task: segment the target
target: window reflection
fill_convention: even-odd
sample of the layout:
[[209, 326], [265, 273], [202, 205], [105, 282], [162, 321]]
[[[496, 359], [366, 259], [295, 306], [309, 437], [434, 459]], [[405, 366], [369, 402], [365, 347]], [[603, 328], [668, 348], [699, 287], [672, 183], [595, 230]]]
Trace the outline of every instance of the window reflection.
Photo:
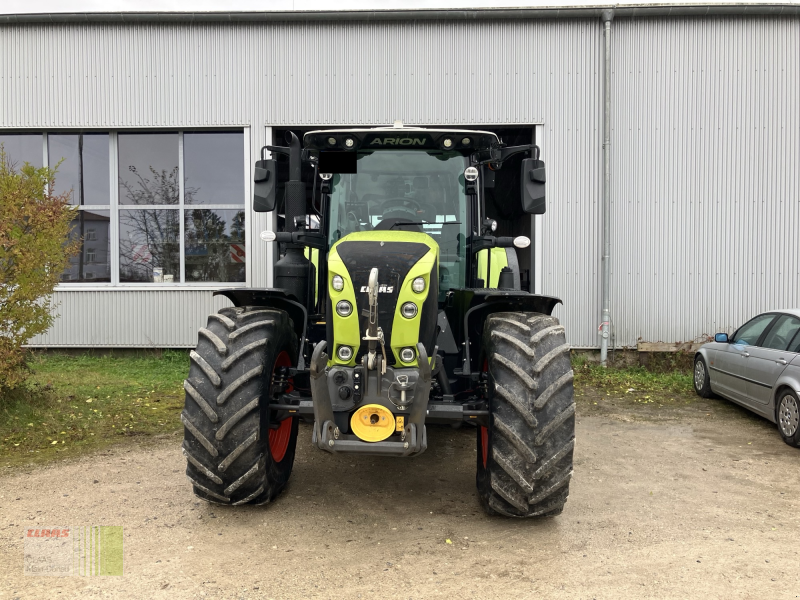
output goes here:
[[167, 133], [163, 134], [118, 134], [119, 160], [118, 176], [119, 180], [119, 204], [124, 205], [178, 205], [180, 200], [178, 133]]
[[185, 204], [242, 204], [244, 200], [244, 179], [242, 173], [244, 161], [244, 133], [212, 132], [186, 132], [184, 136], [184, 172], [186, 193]]
[[42, 133], [36, 134], [6, 134], [0, 135], [0, 145], [2, 145], [8, 159], [18, 170], [27, 162], [36, 167], [43, 167]]
[[172, 283], [180, 280], [179, 210], [129, 210], [125, 209], [120, 211], [119, 221], [120, 225], [119, 250], [120, 254], [120, 282]]
[[109, 205], [109, 134], [48, 134], [48, 162], [52, 168], [59, 164], [55, 182], [55, 192], [59, 195], [72, 190], [71, 205]]
[[95, 211], [83, 210], [76, 213], [71, 225], [70, 240], [83, 239], [80, 251], [77, 255], [71, 258], [68, 266], [62, 274], [61, 282], [110, 282], [111, 263], [110, 258], [110, 211]]
[[245, 235], [245, 213], [241, 210], [214, 210], [186, 209], [185, 214], [185, 271], [186, 281], [196, 282], [200, 281], [219, 282], [244, 282], [246, 274]]

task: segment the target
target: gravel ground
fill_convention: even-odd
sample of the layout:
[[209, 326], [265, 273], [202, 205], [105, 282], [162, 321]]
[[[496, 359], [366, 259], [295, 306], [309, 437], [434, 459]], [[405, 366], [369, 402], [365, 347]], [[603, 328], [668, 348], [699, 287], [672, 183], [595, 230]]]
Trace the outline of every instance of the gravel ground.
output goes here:
[[[310, 427], [303, 424], [294, 473], [288, 489], [272, 506], [232, 508], [201, 503], [190, 494], [177, 435], [144, 445], [131, 445], [76, 460], [28, 469], [14, 469], [0, 476], [0, 598], [424, 598], [452, 597], [501, 598], [688, 598], [800, 598], [800, 451], [784, 445], [773, 425], [721, 400], [646, 407], [584, 396], [579, 401], [575, 472], [564, 514], [546, 521], [524, 521], [484, 516], [475, 495], [475, 429], [430, 428], [428, 452], [414, 459], [332, 456], [310, 448]], [[124, 577], [32, 577], [23, 575], [23, 533], [27, 528], [69, 525], [122, 525], [124, 529]]]

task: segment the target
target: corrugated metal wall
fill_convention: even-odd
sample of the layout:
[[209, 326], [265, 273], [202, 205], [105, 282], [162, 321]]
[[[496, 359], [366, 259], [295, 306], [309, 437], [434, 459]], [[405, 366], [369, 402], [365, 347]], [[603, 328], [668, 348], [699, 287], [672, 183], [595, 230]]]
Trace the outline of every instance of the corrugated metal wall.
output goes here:
[[[563, 297], [565, 305], [557, 309], [574, 346], [596, 346], [599, 316], [600, 196], [602, 145], [602, 27], [598, 21], [325, 22], [313, 23], [25, 25], [0, 27], [0, 128], [90, 128], [251, 126], [252, 157], [266, 141], [265, 125], [387, 124], [398, 118], [414, 124], [544, 124], [543, 157], [548, 163], [548, 213], [544, 216], [542, 293]], [[798, 215], [798, 55], [800, 24], [796, 18], [617, 20], [614, 24], [613, 251], [613, 313], [617, 345], [634, 345], [637, 339], [683, 341], [739, 322], [751, 313], [776, 304], [797, 303], [798, 241], [788, 230]], [[70, 344], [70, 336], [117, 345], [191, 345], [209, 307], [193, 295], [209, 292], [119, 292], [99, 293], [59, 292], [64, 316], [40, 344]], [[268, 222], [263, 214], [251, 219], [253, 286], [267, 286], [267, 246], [257, 240]], [[152, 296], [152, 310], [175, 317], [178, 329], [168, 335], [144, 327], [148, 313], [139, 308]], [[81, 327], [106, 329], [81, 338]], [[127, 326], [149, 333], [127, 335]]]
[[71, 347], [98, 347], [105, 346], [154, 348], [165, 347], [194, 347], [197, 342], [197, 329], [206, 325], [206, 315], [232, 303], [222, 296], [212, 296], [212, 291], [149, 291], [128, 291], [88, 292], [72, 291], [55, 293], [52, 301], [55, 313], [59, 315], [53, 327], [44, 335], [32, 339], [31, 346]]
[[648, 341], [686, 341], [718, 331], [729, 331], [757, 312], [800, 305], [800, 25], [799, 19], [732, 18], [623, 21], [614, 22], [612, 152], [613, 186], [612, 309], [618, 345], [634, 345], [639, 337]]

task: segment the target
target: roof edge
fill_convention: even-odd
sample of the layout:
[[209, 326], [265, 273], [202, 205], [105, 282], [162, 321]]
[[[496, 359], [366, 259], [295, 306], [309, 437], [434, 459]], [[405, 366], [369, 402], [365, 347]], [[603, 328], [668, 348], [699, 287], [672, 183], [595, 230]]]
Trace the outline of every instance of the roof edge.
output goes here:
[[584, 19], [601, 18], [603, 11], [613, 10], [615, 18], [629, 18], [693, 16], [697, 17], [731, 15], [776, 16], [800, 16], [800, 5], [795, 3], [763, 4], [729, 3], [723, 4], [601, 5], [577, 7], [446, 9], [318, 11], [154, 12], [103, 12], [0, 14], [0, 24], [33, 23], [99, 23], [176, 22], [191, 23], [228, 22], [232, 23], [270, 21], [284, 22], [301, 21], [393, 21], [416, 20], [567, 19]]

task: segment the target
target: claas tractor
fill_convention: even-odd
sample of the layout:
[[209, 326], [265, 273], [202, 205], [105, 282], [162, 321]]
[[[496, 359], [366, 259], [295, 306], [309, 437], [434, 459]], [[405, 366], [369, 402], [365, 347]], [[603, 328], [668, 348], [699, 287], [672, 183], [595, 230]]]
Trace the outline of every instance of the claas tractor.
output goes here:
[[[522, 290], [517, 250], [530, 246], [530, 238], [495, 235], [498, 222], [486, 213], [486, 196], [491, 187], [495, 203], [518, 208], [518, 215], [545, 213], [545, 166], [536, 145], [507, 146], [495, 133], [472, 130], [406, 127], [399, 122], [384, 128], [309, 131], [301, 139], [288, 131], [286, 146], [265, 146], [254, 168], [254, 211], [279, 213], [280, 232], [263, 231], [261, 241], [278, 245], [271, 289], [242, 288], [217, 291], [234, 305], [210, 315], [191, 354], [182, 416], [187, 474], [196, 496], [214, 504], [259, 505], [273, 501], [287, 485], [295, 455], [300, 420], [312, 423], [311, 444], [325, 453], [415, 457], [427, 450], [429, 426], [475, 427], [478, 496], [487, 513], [516, 517], [550, 517], [563, 511], [573, 467], [575, 409], [570, 354], [563, 327], [551, 313], [560, 300]], [[497, 189], [514, 191], [498, 198]]]

